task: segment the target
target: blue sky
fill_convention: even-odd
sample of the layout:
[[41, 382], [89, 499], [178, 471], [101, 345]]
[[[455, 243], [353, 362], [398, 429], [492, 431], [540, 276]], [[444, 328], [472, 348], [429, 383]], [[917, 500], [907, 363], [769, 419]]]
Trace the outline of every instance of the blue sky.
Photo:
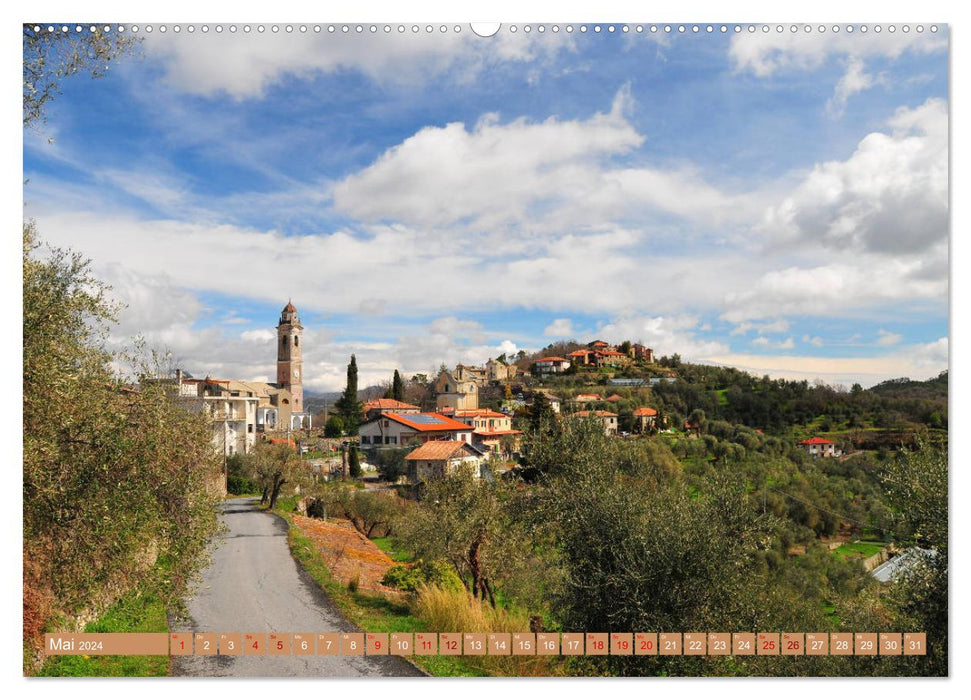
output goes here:
[[641, 340], [661, 353], [791, 377], [871, 384], [892, 376], [931, 376], [948, 366], [948, 32], [811, 32], [741, 31], [684, 33], [606, 31], [537, 29], [481, 39], [468, 32], [371, 33], [277, 32], [144, 33], [137, 56], [118, 63], [103, 80], [74, 78], [50, 107], [47, 123], [24, 134], [25, 209], [47, 241], [84, 252], [126, 305], [115, 341], [141, 333], [196, 374], [273, 379], [273, 330], [280, 308], [292, 297], [306, 326], [304, 382], [313, 390], [339, 389], [349, 353], [356, 352], [365, 383], [457, 362], [478, 363], [507, 350], [533, 350], [559, 339]]

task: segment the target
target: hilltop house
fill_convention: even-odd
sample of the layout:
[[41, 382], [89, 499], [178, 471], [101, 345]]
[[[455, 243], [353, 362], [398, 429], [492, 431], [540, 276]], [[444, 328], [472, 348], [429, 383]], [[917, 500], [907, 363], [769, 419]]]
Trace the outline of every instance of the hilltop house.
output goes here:
[[583, 404], [583, 403], [594, 402], [602, 401], [603, 399], [600, 394], [590, 394], [582, 393], [575, 396], [573, 400], [574, 403]]
[[640, 359], [644, 360], [648, 363], [654, 363], [654, 352], [652, 348], [649, 348], [639, 343], [634, 343], [631, 347], [631, 357], [634, 359]]
[[841, 453], [836, 449], [835, 445], [832, 441], [816, 436], [800, 441], [796, 443], [814, 458], [825, 457], [839, 457]]
[[485, 366], [485, 376], [487, 381], [491, 383], [503, 383], [515, 379], [518, 370], [516, 365], [506, 364], [497, 360], [490, 358]]
[[362, 449], [377, 446], [398, 446], [418, 442], [422, 443], [432, 440], [449, 440], [473, 444], [473, 427], [438, 413], [421, 413], [407, 414], [385, 413], [368, 420], [360, 426], [359, 432]]

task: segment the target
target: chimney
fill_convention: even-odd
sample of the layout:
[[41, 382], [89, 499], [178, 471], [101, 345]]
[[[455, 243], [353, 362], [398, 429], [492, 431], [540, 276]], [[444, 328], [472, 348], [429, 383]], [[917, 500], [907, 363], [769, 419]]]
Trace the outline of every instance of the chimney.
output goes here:
[[181, 386], [183, 378], [183, 371], [179, 368], [175, 369], [175, 374], [177, 386]]

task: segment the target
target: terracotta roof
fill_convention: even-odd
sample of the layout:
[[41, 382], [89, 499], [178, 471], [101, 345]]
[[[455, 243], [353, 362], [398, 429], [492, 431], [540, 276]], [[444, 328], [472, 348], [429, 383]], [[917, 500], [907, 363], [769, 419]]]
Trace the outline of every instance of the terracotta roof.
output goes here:
[[564, 362], [569, 361], [565, 358], [556, 356], [549, 357], [545, 357], [538, 360], [535, 362]]
[[393, 420], [420, 432], [461, 431], [471, 431], [473, 427], [438, 413], [401, 414], [391, 413], [385, 413], [381, 418]]
[[595, 411], [581, 411], [571, 414], [575, 416], [587, 417], [592, 415], [598, 417], [617, 417], [616, 413], [606, 411], [599, 410]]
[[803, 445], [815, 445], [830, 444], [834, 444], [833, 441], [818, 437], [815, 436], [812, 438], [800, 441], [798, 444]]
[[471, 450], [471, 446], [464, 442], [460, 441], [430, 440], [409, 453], [405, 458], [407, 460], [443, 460], [451, 458], [457, 453], [467, 447]]
[[512, 430], [505, 430], [487, 431], [475, 430], [474, 434], [481, 437], [501, 436], [506, 435], [521, 434], [522, 431], [518, 430], [510, 429]]
[[617, 394], [614, 394], [610, 396], [605, 399], [610, 402], [614, 402], [618, 401], [623, 400], [623, 397]]
[[635, 410], [634, 413], [635, 416], [654, 416], [658, 414], [658, 411], [655, 409], [647, 407], [643, 407]]
[[617, 356], [628, 357], [625, 353], [613, 350], [604, 350], [600, 351], [597, 351], [597, 354], [603, 356]]
[[376, 409], [386, 410], [401, 409], [412, 409], [419, 410], [418, 406], [413, 405], [392, 399], [388, 398], [381, 398], [368, 401], [364, 404], [364, 412]]
[[599, 340], [595, 340], [588, 344], [591, 347], [609, 347], [609, 343], [604, 342], [606, 341]]
[[283, 312], [290, 312], [294, 313], [298, 311], [292, 303], [292, 301], [288, 301], [288, 304], [284, 307]]
[[575, 397], [577, 401], [582, 400], [597, 400], [597, 401], [601, 400], [601, 396], [598, 394], [579, 394]]
[[589, 350], [577, 350], [570, 353], [568, 353], [568, 357], [573, 356], [585, 356], [593, 352]]

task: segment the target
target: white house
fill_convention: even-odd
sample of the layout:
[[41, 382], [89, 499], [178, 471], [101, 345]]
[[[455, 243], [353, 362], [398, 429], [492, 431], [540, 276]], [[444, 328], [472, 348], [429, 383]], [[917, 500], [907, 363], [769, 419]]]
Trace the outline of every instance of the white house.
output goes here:
[[362, 449], [378, 446], [396, 446], [427, 442], [431, 440], [449, 440], [473, 444], [473, 428], [469, 425], [437, 413], [398, 414], [387, 413], [375, 417], [362, 424], [359, 429], [359, 433]]
[[568, 370], [571, 365], [570, 360], [562, 357], [554, 356], [541, 358], [535, 362], [535, 370], [537, 374], [547, 374], [562, 373]]

